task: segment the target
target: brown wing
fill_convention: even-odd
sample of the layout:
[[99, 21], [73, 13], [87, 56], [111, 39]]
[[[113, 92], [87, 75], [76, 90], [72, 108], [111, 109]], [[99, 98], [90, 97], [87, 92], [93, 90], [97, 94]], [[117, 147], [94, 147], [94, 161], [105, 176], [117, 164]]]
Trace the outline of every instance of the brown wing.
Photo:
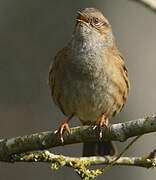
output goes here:
[[61, 61], [63, 64], [64, 62], [67, 58], [66, 57], [68, 52], [66, 51], [69, 50], [65, 47], [59, 51], [56, 55], [51, 63], [50, 67], [49, 76], [49, 87], [51, 91], [51, 92], [53, 96], [55, 84], [55, 75], [59, 67]]
[[114, 59], [116, 64], [120, 65], [121, 66], [120, 70], [124, 79], [125, 79], [125, 82], [127, 86], [128, 91], [130, 87], [130, 84], [128, 78], [128, 71], [125, 65], [124, 58], [123, 57], [116, 47], [112, 49], [112, 54], [113, 54], [115, 58]]
[[61, 110], [65, 115], [65, 113], [63, 107], [60, 101], [61, 94], [60, 90], [61, 91], [58, 84], [59, 84], [59, 79], [58, 79], [59, 77], [57, 73], [60, 69], [61, 68], [62, 68], [64, 63], [65, 63], [66, 60], [68, 60], [67, 56], [68, 52], [68, 48], [66, 47], [65, 47], [57, 53], [52, 62], [50, 66], [49, 77], [49, 87], [51, 91], [51, 94], [55, 103]]
[[56, 55], [53, 61], [52, 61], [50, 65], [49, 78], [48, 84], [51, 91], [51, 94], [53, 94], [54, 87], [55, 81], [55, 68], [57, 67], [58, 61], [56, 61], [57, 57], [56, 59]]
[[[129, 88], [130, 88], [130, 84], [128, 78], [128, 72], [126, 67], [125, 64], [124, 60], [122, 56], [116, 47], [115, 47], [108, 49], [107, 56], [110, 64], [115, 68], [117, 68], [117, 72], [115, 76], [116, 77], [112, 77], [112, 82], [118, 89], [119, 93], [116, 93], [112, 94], [113, 97], [118, 107], [118, 110], [114, 112], [113, 116], [114, 116], [120, 112], [123, 107], [124, 103], [125, 104], [128, 94]], [[111, 74], [110, 75], [111, 77]]]

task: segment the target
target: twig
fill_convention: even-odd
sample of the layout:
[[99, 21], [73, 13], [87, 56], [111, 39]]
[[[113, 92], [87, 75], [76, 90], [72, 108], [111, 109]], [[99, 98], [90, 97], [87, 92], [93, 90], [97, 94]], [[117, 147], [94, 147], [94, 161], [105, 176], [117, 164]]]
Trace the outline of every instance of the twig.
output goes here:
[[[155, 155], [154, 157], [149, 155], [150, 156], [140, 157], [120, 157], [121, 158], [117, 159], [119, 157], [104, 156], [105, 157], [100, 156], [82, 157], [71, 157], [60, 155], [56, 155], [46, 150], [45, 151], [39, 152], [30, 153], [17, 155], [12, 156], [13, 163], [14, 162], [34, 162], [55, 163], [61, 159], [63, 159], [63, 163], [61, 164], [64, 166], [70, 166], [71, 168], [71, 163], [76, 162], [84, 163], [85, 162], [89, 164], [87, 165], [105, 165], [109, 164], [115, 160], [116, 160], [114, 165], [129, 166], [134, 166], [138, 167], [151, 168], [155, 166], [153, 163], [154, 158], [155, 160]], [[154, 151], [156, 151], [155, 149], [151, 154], [153, 154]]]
[[132, 0], [142, 4], [148, 8], [154, 11], [155, 13], [156, 11], [156, 0]]
[[[101, 157], [96, 157], [98, 156], [92, 157], [70, 157], [59, 155], [55, 155], [51, 153], [48, 151], [38, 152], [26, 154], [14, 155], [12, 157], [13, 162], [46, 162], [51, 163], [51, 168], [54, 169], [58, 169], [63, 166], [65, 166], [72, 167], [83, 180], [89, 180], [93, 179], [104, 172], [106, 169], [114, 165], [123, 165], [134, 166], [150, 168], [151, 167], [156, 167], [156, 150], [153, 151], [149, 156], [145, 157], [131, 157], [133, 158], [127, 157], [121, 157], [137, 140], [140, 137], [136, 137], [122, 152], [118, 157], [113, 158], [109, 156]], [[94, 165], [98, 165], [100, 164], [107, 164], [104, 168], [92, 170], [87, 169], [86, 166]]]
[[[64, 142], [63, 144], [60, 142], [58, 134], [55, 134], [51, 132], [46, 132], [38, 133], [27, 136], [13, 138], [0, 140], [0, 161], [4, 161], [9, 162], [12, 160], [11, 157], [12, 154], [17, 154], [24, 153], [32, 151], [48, 149], [53, 147], [70, 144], [85, 142], [92, 141], [98, 141], [97, 133], [96, 129], [95, 131], [89, 126], [83, 126], [79, 127], [71, 128], [71, 135], [68, 135], [65, 131], [64, 136]], [[153, 116], [149, 117], [136, 120], [130, 121], [124, 123], [120, 123], [111, 125], [108, 129], [104, 129], [103, 131], [103, 135], [102, 140], [106, 140], [123, 141], [131, 137], [137, 136], [148, 133], [155, 132], [156, 132], [156, 116]]]
[[102, 173], [103, 172], [107, 169], [113, 166], [113, 164], [114, 166], [116, 162], [127, 152], [130, 147], [132, 147], [133, 144], [136, 143], [136, 142], [141, 136], [142, 135], [138, 136], [129, 143], [128, 145], [116, 158], [103, 168], [101, 168]]

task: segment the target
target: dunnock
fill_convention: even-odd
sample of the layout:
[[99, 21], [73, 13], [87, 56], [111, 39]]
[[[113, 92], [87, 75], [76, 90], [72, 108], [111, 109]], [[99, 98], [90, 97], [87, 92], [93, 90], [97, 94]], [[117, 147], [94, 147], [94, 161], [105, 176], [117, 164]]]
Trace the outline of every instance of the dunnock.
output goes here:
[[[50, 67], [49, 80], [49, 84], [54, 102], [67, 117], [67, 119], [60, 127], [58, 131], [61, 141], [63, 141], [63, 136], [62, 134], [64, 129], [70, 132], [69, 130], [68, 123], [73, 116], [77, 116], [83, 125], [94, 125], [99, 128], [99, 137], [102, 137], [101, 128], [106, 127], [110, 118], [118, 114], [124, 106], [128, 94], [129, 86], [129, 82], [123, 57], [118, 50], [115, 44], [114, 38], [111, 27], [108, 21], [98, 9], [92, 8], [86, 8], [78, 12], [76, 23], [71, 40], [64, 48], [57, 53]], [[83, 156], [99, 155], [114, 155], [115, 151], [113, 145], [110, 141], [102, 142], [90, 142], [84, 143]]]

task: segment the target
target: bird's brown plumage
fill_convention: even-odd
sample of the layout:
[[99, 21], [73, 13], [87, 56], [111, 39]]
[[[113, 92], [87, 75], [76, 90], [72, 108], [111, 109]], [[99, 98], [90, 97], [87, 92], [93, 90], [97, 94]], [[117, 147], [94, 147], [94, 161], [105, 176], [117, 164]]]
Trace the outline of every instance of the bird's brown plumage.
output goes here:
[[[92, 8], [86, 8], [78, 13], [77, 22], [73, 32], [72, 40], [61, 50], [56, 55], [50, 67], [49, 78], [49, 85], [54, 102], [65, 115], [69, 118], [73, 116], [77, 116], [83, 124], [94, 125], [99, 121], [100, 128], [105, 125], [106, 121], [119, 113], [122, 109], [126, 101], [128, 95], [129, 87], [128, 73], [122, 56], [116, 47], [110, 24], [108, 21], [99, 10]], [[97, 143], [94, 151], [101, 152], [100, 155], [108, 154], [113, 155], [114, 153], [112, 143], [108, 142], [103, 145]], [[67, 123], [63, 123], [60, 128], [59, 132], [65, 127], [68, 131]], [[98, 155], [98, 153], [94, 152], [88, 155]], [[86, 157], [87, 155], [87, 149], [84, 150]], [[99, 151], [97, 148], [106, 148]], [[60, 133], [61, 139], [63, 141], [62, 133]]]

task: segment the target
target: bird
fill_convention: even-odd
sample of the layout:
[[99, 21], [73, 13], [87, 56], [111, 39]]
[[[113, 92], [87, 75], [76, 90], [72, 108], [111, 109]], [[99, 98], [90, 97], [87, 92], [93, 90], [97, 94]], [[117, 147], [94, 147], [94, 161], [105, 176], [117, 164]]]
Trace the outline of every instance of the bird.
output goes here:
[[74, 28], [71, 39], [61, 50], [57, 52], [50, 65], [49, 78], [49, 85], [51, 94], [54, 102], [57, 106], [67, 118], [60, 126], [56, 132], [58, 133], [62, 142], [63, 142], [63, 131], [65, 130], [70, 134], [70, 130], [68, 124], [73, 117], [77, 117], [83, 125], [88, 125], [93, 126], [93, 129], [98, 128], [98, 132], [99, 142], [85, 142], [83, 148], [83, 156], [105, 156], [107, 155], [112, 156], [116, 153], [116, 149], [111, 141], [100, 141], [102, 134], [102, 129], [108, 127], [109, 120], [121, 111], [126, 101], [130, 86], [127, 68], [126, 68], [124, 59], [117, 47], [115, 41], [111, 26], [109, 22], [99, 9], [93, 8], [86, 8], [77, 12], [76, 22]]

